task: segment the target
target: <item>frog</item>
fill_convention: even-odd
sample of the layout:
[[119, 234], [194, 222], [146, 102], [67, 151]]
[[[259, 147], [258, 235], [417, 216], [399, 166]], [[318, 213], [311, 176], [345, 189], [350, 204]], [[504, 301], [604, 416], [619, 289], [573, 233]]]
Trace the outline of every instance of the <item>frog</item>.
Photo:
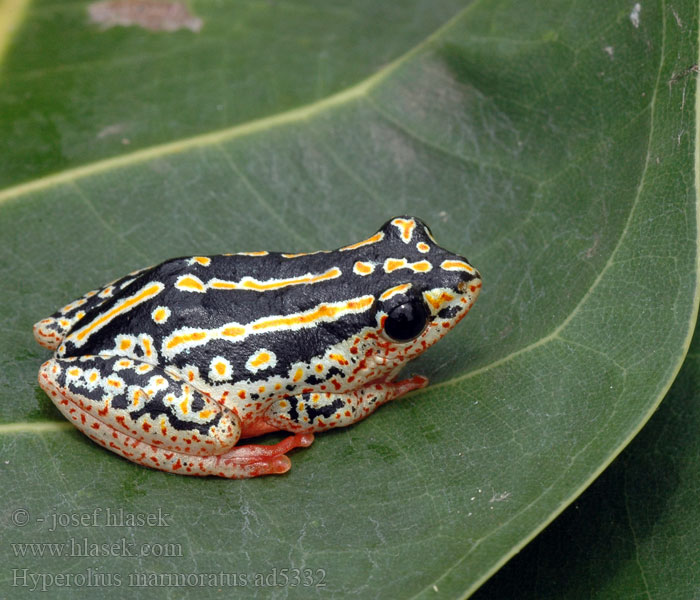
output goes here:
[[[481, 275], [465, 257], [440, 248], [427, 225], [416, 216], [394, 216], [367, 239], [334, 250], [299, 253], [259, 251], [175, 258], [131, 273], [87, 293], [34, 325], [35, 340], [54, 354], [39, 368], [38, 383], [67, 420], [94, 442], [132, 462], [171, 473], [239, 479], [286, 473], [291, 468], [290, 451], [311, 446], [315, 434], [357, 423], [388, 402], [428, 385], [428, 378], [418, 375], [399, 380], [400, 370], [455, 328], [473, 306], [482, 286]], [[275, 444], [247, 442], [273, 432], [289, 434]]]

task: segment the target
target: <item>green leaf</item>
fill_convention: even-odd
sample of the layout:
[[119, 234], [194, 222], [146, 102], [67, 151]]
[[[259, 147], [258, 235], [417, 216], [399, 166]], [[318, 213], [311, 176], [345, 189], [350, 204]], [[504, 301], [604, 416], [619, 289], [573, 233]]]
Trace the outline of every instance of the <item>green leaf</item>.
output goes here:
[[[259, 2], [246, 5], [256, 19], [203, 4], [190, 6], [204, 22], [201, 32], [151, 33], [137, 28], [98, 30], [86, 23], [84, 5], [61, 6], [47, 0], [28, 10], [2, 65], [0, 159], [6, 189], [0, 192], [0, 313], [7, 328], [0, 344], [0, 445], [5, 485], [0, 496], [5, 537], [0, 587], [17, 598], [45, 585], [53, 593], [90, 593], [90, 576], [109, 597], [161, 595], [165, 582], [129, 589], [134, 572], [191, 575], [188, 585], [254, 598], [272, 590], [287, 596], [454, 597], [470, 593], [569, 504], [609, 464], [646, 421], [672, 382], [685, 353], [697, 310], [696, 116], [697, 6], [646, 2], [555, 3], [474, 2], [438, 29], [457, 4], [414, 3], [396, 11], [411, 28], [384, 22], [363, 3], [342, 5], [357, 25], [352, 36], [333, 10], [286, 3], [284, 10], [310, 15], [290, 22]], [[243, 481], [189, 479], [144, 469], [103, 451], [64, 423], [34, 381], [45, 353], [31, 339], [31, 324], [78, 295], [125, 272], [176, 255], [265, 249], [299, 251], [329, 248], [361, 239], [392, 215], [414, 213], [428, 221], [442, 246], [467, 254], [485, 277], [484, 292], [465, 323], [407, 369], [431, 377], [432, 387], [383, 408], [364, 423], [320, 436], [311, 448], [294, 453], [288, 475]], [[20, 556], [19, 542], [86, 544], [152, 544], [170, 556], [130, 556], [115, 550], [96, 556]], [[104, 527], [109, 514], [160, 513], [159, 523]], [[102, 127], [133, 122], [128, 143], [103, 144]], [[312, 588], [281, 580], [309, 568]], [[220, 122], [211, 110], [224, 96], [226, 108]], [[269, 41], [285, 39], [275, 50], [278, 61], [269, 60]], [[321, 66], [324, 48], [332, 46], [335, 58]], [[334, 83], [308, 90], [320, 78]], [[135, 58], [149, 57], [142, 71]]]
[[523, 551], [473, 596], [479, 600], [506, 598], [547, 600], [557, 598], [697, 598], [700, 592], [700, 504], [697, 500], [700, 495], [700, 441], [697, 433], [700, 428], [700, 328], [696, 328], [693, 344], [678, 377], [658, 410], [641, 433], [575, 503]]
[[[204, 22], [198, 34], [185, 27], [171, 33], [151, 33], [139, 27], [115, 27], [105, 31], [89, 22], [89, 2], [57, 2], [53, 0], [4, 0], [5, 9], [0, 15], [0, 54], [3, 47], [3, 29], [17, 28], [13, 45], [0, 65], [0, 183], [2, 187], [105, 157], [118, 156], [157, 144], [244, 123], [315, 102], [362, 80], [405, 52], [455, 14], [465, 0], [411, 0], [410, 4], [367, 0], [338, 3], [316, 0], [300, 2], [189, 2], [189, 12]], [[144, 12], [153, 14], [154, 3], [146, 0]]]

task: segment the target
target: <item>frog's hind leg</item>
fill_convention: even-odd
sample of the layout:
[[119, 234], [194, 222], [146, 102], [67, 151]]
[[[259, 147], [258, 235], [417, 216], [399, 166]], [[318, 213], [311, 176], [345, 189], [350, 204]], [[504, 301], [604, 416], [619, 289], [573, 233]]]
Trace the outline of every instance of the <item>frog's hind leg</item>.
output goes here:
[[341, 393], [306, 393], [285, 398], [272, 405], [265, 414], [265, 420], [271, 427], [292, 432], [319, 432], [334, 428], [348, 426], [368, 416], [380, 406], [411, 391], [425, 387], [428, 383], [427, 377], [415, 376], [398, 382], [378, 381], [357, 390]]
[[236, 447], [241, 431], [240, 421], [236, 414], [175, 376], [158, 367], [123, 357], [103, 355], [75, 358], [53, 358], [42, 365], [39, 374], [39, 383], [63, 414], [80, 430], [100, 445], [134, 462], [173, 473], [193, 475], [213, 475], [231, 478], [245, 478], [259, 475], [283, 473], [289, 469], [290, 463], [284, 452], [295, 445], [293, 439], [285, 446], [269, 447]]
[[50, 316], [34, 324], [33, 330], [36, 341], [42, 346], [50, 350], [56, 350], [75, 323], [84, 317], [87, 312], [103, 303], [117, 291], [121, 290], [151, 267], [133, 272], [100, 288], [92, 290], [60, 309]]

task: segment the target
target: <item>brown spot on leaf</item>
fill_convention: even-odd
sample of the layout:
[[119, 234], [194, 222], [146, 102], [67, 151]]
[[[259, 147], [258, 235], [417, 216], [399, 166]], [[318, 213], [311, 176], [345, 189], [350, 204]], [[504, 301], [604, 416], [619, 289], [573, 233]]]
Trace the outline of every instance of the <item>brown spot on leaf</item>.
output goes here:
[[200, 32], [202, 25], [202, 20], [190, 13], [188, 8], [181, 2], [174, 2], [155, 0], [107, 0], [93, 3], [88, 6], [88, 11], [91, 22], [100, 25], [105, 29], [116, 26], [138, 26], [151, 31], [163, 31], [172, 32], [181, 29], [189, 29], [194, 32]]

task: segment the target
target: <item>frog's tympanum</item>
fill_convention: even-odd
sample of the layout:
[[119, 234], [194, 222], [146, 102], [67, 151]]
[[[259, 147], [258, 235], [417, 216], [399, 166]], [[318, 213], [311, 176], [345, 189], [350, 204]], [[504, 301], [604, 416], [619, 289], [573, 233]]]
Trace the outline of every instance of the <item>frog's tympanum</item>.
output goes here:
[[[400, 369], [440, 339], [466, 315], [482, 288], [480, 276], [467, 260], [438, 246], [426, 225], [414, 217], [396, 217], [369, 238], [334, 251], [297, 254], [258, 252], [178, 258], [135, 272], [85, 295], [34, 326], [36, 341], [56, 354], [40, 367], [39, 383], [67, 419], [95, 442], [134, 462], [174, 473], [240, 478], [285, 473], [291, 466], [287, 451], [312, 444], [313, 434], [360, 421], [386, 402], [428, 384], [423, 376], [394, 381]], [[242, 444], [241, 440], [279, 430], [293, 434], [274, 445]]]

